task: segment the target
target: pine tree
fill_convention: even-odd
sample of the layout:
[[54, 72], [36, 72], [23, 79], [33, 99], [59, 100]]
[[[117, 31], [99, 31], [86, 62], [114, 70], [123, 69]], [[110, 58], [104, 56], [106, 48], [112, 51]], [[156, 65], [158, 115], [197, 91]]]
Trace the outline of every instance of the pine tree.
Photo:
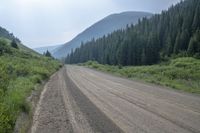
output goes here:
[[18, 46], [16, 41], [14, 40], [12, 40], [11, 45], [12, 47], [18, 49]]
[[181, 46], [181, 42], [180, 33], [180, 31], [177, 35], [175, 43], [173, 52], [176, 54], [179, 52]]
[[198, 54], [200, 54], [200, 31], [197, 31], [190, 40], [187, 52], [191, 55]]
[[43, 54], [48, 57], [52, 57], [51, 53], [47, 50], [46, 53]]
[[200, 2], [198, 2], [198, 4], [196, 8], [194, 17], [192, 27], [193, 32], [194, 31], [198, 28], [199, 28], [200, 24], [200, 16], [199, 18], [200, 14]]
[[170, 56], [170, 55], [173, 51], [173, 47], [172, 43], [171, 38], [169, 35], [166, 40], [164, 49], [162, 50], [166, 52], [163, 52], [166, 54], [164, 55]]
[[189, 34], [187, 29], [183, 31], [180, 36], [180, 45], [179, 43], [180, 47], [179, 49], [185, 51], [187, 50], [188, 44], [190, 40], [189, 41], [190, 37]]
[[141, 61], [142, 65], [146, 65], [146, 60], [147, 60], [146, 56], [145, 49], [143, 49], [141, 57]]

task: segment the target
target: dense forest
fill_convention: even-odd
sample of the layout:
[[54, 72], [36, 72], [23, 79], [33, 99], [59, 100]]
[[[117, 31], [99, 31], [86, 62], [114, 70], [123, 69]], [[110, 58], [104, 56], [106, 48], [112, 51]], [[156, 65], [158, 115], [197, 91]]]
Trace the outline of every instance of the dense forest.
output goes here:
[[130, 25], [124, 30], [118, 30], [101, 38], [84, 43], [82, 43], [81, 47], [74, 50], [72, 50], [71, 54], [66, 57], [65, 62], [68, 63], [80, 63], [85, 62], [89, 60], [93, 60], [97, 61], [102, 64], [119, 65], [148, 65], [157, 63], [163, 59], [170, 57], [173, 55], [192, 56], [200, 57], [200, 0], [186, 0], [181, 2], [174, 6], [172, 6], [166, 11], [164, 11], [160, 14], [156, 14], [152, 17], [148, 19], [144, 18], [138, 21], [138, 24], [134, 25]]

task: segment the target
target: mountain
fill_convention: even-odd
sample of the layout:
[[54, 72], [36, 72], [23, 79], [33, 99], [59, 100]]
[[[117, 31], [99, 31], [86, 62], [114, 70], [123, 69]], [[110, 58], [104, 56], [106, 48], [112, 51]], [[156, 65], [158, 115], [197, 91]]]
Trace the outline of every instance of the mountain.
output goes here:
[[20, 42], [20, 40], [11, 33], [8, 33], [10, 32], [5, 29], [6, 28], [0, 27], [0, 37], [9, 39], [10, 40], [17, 40], [15, 41]]
[[39, 53], [42, 54], [48, 50], [50, 53], [54, 53], [57, 49], [63, 45], [62, 43], [62, 45], [58, 45], [48, 46], [35, 48], [32, 50], [34, 50]]
[[85, 43], [84, 45], [74, 51], [71, 55], [67, 57], [66, 62], [69, 63], [77, 63], [84, 62], [90, 60], [95, 60], [102, 64], [119, 65], [129, 66], [132, 65], [151, 65], [159, 62], [163, 60], [167, 60], [171, 57], [184, 56], [193, 56], [200, 59], [200, 0], [186, 0], [181, 2], [174, 6], [171, 6], [167, 11], [163, 11], [161, 14], [157, 14], [148, 19], [149, 18], [144, 18], [138, 22], [135, 26], [130, 26], [125, 30], [119, 30], [105, 37]]
[[81, 42], [86, 42], [94, 38], [96, 39], [108, 34], [116, 30], [126, 28], [127, 24], [135, 24], [139, 21], [137, 20], [144, 17], [149, 17], [153, 15], [151, 13], [141, 12], [122, 12], [124, 13], [114, 14], [110, 15], [94, 24], [88, 28], [78, 35], [73, 39], [69, 42], [65, 44], [55, 51], [53, 54], [54, 57], [59, 58], [66, 57], [71, 51], [71, 49], [74, 49], [81, 46]]
[[5, 40], [5, 38], [7, 42], [8, 40], [9, 44], [12, 40], [15, 40], [16, 41], [18, 46], [20, 49], [21, 50], [25, 51], [23, 52], [28, 52], [36, 54], [37, 53], [33, 50], [29, 48], [21, 43], [20, 39], [19, 39], [12, 34], [14, 33], [11, 33], [4, 28], [0, 26], [0, 38]]

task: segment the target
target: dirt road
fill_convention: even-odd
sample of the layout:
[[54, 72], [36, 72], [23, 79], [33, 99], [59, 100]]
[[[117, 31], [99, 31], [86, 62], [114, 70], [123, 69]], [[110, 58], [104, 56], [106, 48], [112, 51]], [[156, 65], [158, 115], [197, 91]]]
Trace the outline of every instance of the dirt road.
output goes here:
[[66, 66], [51, 77], [50, 81], [46, 85], [44, 91], [43, 91], [36, 111], [34, 116], [33, 125], [31, 129], [31, 133], [62, 133], [73, 132], [78, 133], [101, 132], [105, 133], [109, 132], [118, 133], [116, 132], [139, 133], [196, 133], [200, 133], [200, 97], [195, 95], [178, 92], [170, 89], [161, 88], [161, 87], [129, 80], [113, 76], [93, 70], [76, 66]]

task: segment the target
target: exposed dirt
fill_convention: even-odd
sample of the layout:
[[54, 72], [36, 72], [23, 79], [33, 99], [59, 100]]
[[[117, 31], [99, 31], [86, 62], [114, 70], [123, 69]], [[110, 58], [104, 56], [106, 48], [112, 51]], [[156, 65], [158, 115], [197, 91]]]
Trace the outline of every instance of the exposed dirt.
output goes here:
[[47, 81], [46, 79], [45, 81], [41, 81], [43, 82], [35, 86], [31, 93], [31, 94], [26, 100], [27, 103], [30, 104], [30, 108], [32, 108], [27, 112], [21, 112], [17, 119], [15, 124], [15, 128], [13, 132], [16, 133], [21, 133], [30, 132], [30, 128], [32, 125], [32, 117], [35, 110], [40, 97], [40, 95]]
[[57, 133], [72, 132], [72, 126], [70, 122], [68, 117], [67, 110], [64, 105], [65, 105], [64, 100], [63, 102], [62, 94], [61, 90], [62, 88], [59, 75], [60, 71], [59, 72], [53, 75], [50, 79], [48, 83], [46, 84], [44, 89], [41, 95], [40, 100], [39, 102], [33, 118], [33, 125], [31, 131], [33, 133]]
[[46, 85], [44, 90], [41, 95], [40, 101], [37, 107], [34, 117], [32, 129], [31, 128], [32, 133], [62, 133], [73, 132], [78, 133], [101, 132], [105, 133], [110, 132], [130, 132], [139, 133], [143, 132], [154, 133], [191, 133], [189, 132], [200, 133], [200, 97], [193, 95], [172, 90], [149, 84], [146, 84], [113, 76], [82, 67], [74, 66], [66, 66], [54, 75]]
[[33, 125], [31, 131], [33, 133], [67, 133], [72, 132], [79, 133], [84, 132], [82, 133], [103, 132], [114, 132], [112, 133], [122, 132], [120, 128], [115, 124], [90, 101], [76, 86], [68, 77], [66, 72], [66, 68], [64, 68], [54, 75], [46, 85], [44, 91], [42, 92], [40, 100], [36, 111], [34, 116]]

